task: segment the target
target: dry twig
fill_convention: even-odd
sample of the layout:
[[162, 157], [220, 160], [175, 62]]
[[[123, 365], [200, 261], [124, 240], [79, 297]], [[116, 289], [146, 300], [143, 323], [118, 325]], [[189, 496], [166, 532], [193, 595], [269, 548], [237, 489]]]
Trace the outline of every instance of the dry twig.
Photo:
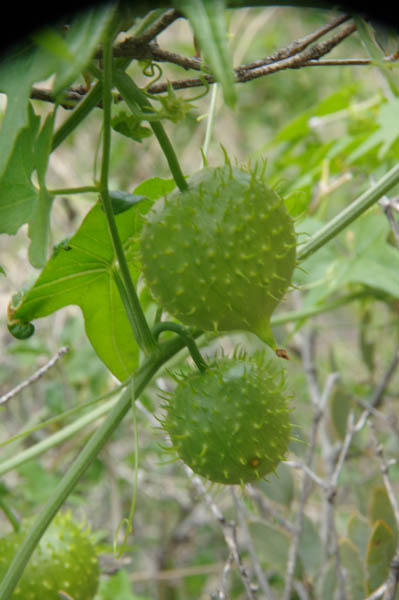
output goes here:
[[50, 369], [56, 364], [56, 362], [69, 351], [69, 347], [61, 347], [57, 352], [47, 363], [40, 368], [27, 379], [16, 386], [16, 387], [0, 397], [0, 405], [2, 405], [9, 401], [10, 399], [19, 394], [22, 390], [36, 382], [40, 378]]

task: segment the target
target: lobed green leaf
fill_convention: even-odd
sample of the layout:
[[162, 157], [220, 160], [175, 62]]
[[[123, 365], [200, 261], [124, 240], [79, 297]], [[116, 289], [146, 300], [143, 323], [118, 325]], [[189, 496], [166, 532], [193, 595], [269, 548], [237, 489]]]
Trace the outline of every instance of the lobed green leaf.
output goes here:
[[[128, 320], [113, 277], [113, 270], [115, 266], [114, 252], [108, 232], [106, 218], [100, 205], [96, 205], [89, 212], [76, 234], [65, 245], [59, 245], [32, 288], [26, 293], [13, 313], [13, 322], [28, 323], [32, 320], [46, 316], [68, 305], [78, 305], [83, 312], [86, 332], [91, 343], [100, 358], [115, 376], [122, 380], [129, 376], [137, 365], [138, 351]], [[137, 209], [131, 208], [115, 216], [119, 232], [129, 263], [133, 280], [137, 281], [139, 270], [136, 261], [137, 234], [142, 224]], [[149, 202], [143, 201], [140, 205], [140, 212], [147, 210]]]

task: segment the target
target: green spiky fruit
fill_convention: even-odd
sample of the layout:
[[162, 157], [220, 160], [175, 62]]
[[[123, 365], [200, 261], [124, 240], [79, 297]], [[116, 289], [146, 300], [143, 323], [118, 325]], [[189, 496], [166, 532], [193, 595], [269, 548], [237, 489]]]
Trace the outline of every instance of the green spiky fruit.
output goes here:
[[174, 449], [183, 461], [196, 473], [211, 481], [226, 484], [241, 484], [259, 479], [273, 471], [287, 452], [291, 430], [287, 397], [282, 369], [277, 366], [278, 358], [267, 360], [240, 358], [221, 358], [203, 372], [194, 371], [179, 382], [173, 395], [167, 400], [166, 411], [163, 427], [168, 432]]
[[[64, 592], [66, 597], [70, 597], [74, 600], [92, 600], [97, 592], [99, 580], [99, 566], [95, 549], [86, 530], [72, 518], [69, 513], [57, 515], [41, 539], [23, 573], [12, 595], [12, 600], [58, 600], [61, 596], [58, 592]], [[27, 530], [27, 523], [23, 523], [20, 531], [12, 533], [0, 539], [0, 581], [2, 580], [15, 554], [25, 537]]]
[[292, 220], [279, 196], [266, 185], [262, 177], [227, 164], [223, 167], [205, 168], [190, 178], [186, 192], [175, 191], [167, 197], [159, 200], [150, 212], [141, 237], [141, 256], [144, 276], [155, 299], [172, 315], [188, 325], [207, 330], [227, 331], [242, 329], [252, 331], [270, 344], [271, 338], [269, 323], [271, 314], [289, 287], [296, 262], [296, 238]]

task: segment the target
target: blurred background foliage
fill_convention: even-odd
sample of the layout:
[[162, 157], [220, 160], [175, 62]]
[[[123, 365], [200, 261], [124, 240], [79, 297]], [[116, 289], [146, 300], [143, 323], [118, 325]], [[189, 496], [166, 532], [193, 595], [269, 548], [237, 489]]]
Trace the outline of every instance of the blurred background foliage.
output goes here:
[[[376, 66], [316, 66], [279, 72], [238, 86], [238, 104], [234, 111], [224, 106], [220, 90], [216, 98], [216, 114], [207, 161], [214, 166], [223, 162], [223, 146], [233, 161], [247, 164], [267, 160], [266, 179], [284, 195], [303, 239], [336, 214], [399, 160], [398, 102]], [[171, 390], [172, 382], [165, 369], [137, 402], [139, 453], [136, 508], [127, 552], [118, 560], [112, 556], [113, 535], [129, 510], [135, 480], [134, 423], [128, 416], [68, 500], [68, 505], [90, 522], [103, 554], [103, 576], [98, 600], [186, 600], [208, 598], [218, 587], [228, 554], [222, 532], [209, 507], [179, 462], [169, 463], [160, 445], [165, 442], [154, 417], [159, 411], [158, 387]], [[322, 434], [335, 450], [345, 438], [350, 413], [357, 419], [386, 372], [398, 343], [398, 252], [391, 226], [378, 204], [340, 235], [303, 263], [295, 278], [298, 289], [287, 296], [278, 313], [321, 308], [328, 302], [346, 295], [358, 298], [332, 311], [275, 326], [277, 338], [290, 351], [289, 383], [293, 396], [293, 418], [300, 441], [292, 443], [292, 458], [305, 457], [314, 416], [303, 358], [305, 341], [311, 341], [321, 388], [331, 372], [340, 374], [324, 414]], [[37, 323], [35, 336], [25, 341], [13, 340], [7, 331], [4, 310], [12, 294], [38, 276], [27, 260], [27, 238], [25, 225], [15, 236], [0, 237], [1, 263], [8, 277], [1, 277], [0, 396], [26, 379], [65, 345], [70, 350], [50, 371], [1, 408], [0, 441], [5, 442], [10, 436], [109, 392], [115, 382], [86, 340], [81, 314], [76, 307], [68, 307]], [[342, 561], [347, 569], [347, 598], [364, 599], [386, 579], [386, 565], [373, 570], [375, 535], [390, 556], [398, 530], [381, 475], [370, 431], [367, 427], [355, 434], [339, 479], [335, 515]], [[293, 521], [300, 497], [302, 472], [281, 463], [277, 475], [252, 486], [252, 492], [238, 490], [239, 503], [229, 488], [211, 488], [211, 494], [227, 520], [237, 521], [244, 559], [250, 566], [253, 548], [278, 598], [282, 594], [290, 537], [282, 522]], [[33, 513], [49, 495], [97, 423], [93, 423], [49, 450], [9, 471], [3, 467], [15, 454], [51, 436], [78, 417], [72, 415], [1, 448], [2, 494], [21, 515]], [[233, 65], [242, 64], [267, 55], [324, 24], [331, 15], [324, 10], [281, 7], [246, 9], [227, 12]], [[296, 573], [302, 584], [293, 591], [292, 598], [334, 599], [337, 585], [334, 560], [323, 555], [324, 499], [322, 490], [315, 484], [306, 507]], [[100, 109], [96, 109], [85, 122], [51, 157], [47, 183], [49, 189], [89, 184], [98, 152], [101, 121]], [[115, 131], [112, 138], [111, 188], [131, 192], [143, 181], [154, 176], [170, 178], [169, 170], [153, 136], [142, 130], [140, 144]], [[187, 175], [200, 169], [211, 92], [193, 104], [184, 121], [164, 123]], [[396, 494], [399, 489], [398, 441], [399, 383], [396, 371], [373, 418], [385, 455], [397, 461], [388, 470]], [[56, 199], [52, 215], [52, 243], [57, 243], [75, 232], [96, 198], [84, 195]], [[192, 34], [186, 21], [179, 19], [158, 38], [162, 47], [190, 56], [194, 54]], [[206, 337], [201, 343], [206, 356], [222, 345], [228, 352], [237, 343], [252, 350], [259, 343], [251, 336], [236, 334], [217, 341]], [[368, 56], [356, 33], [336, 48], [330, 56], [340, 58]], [[230, 598], [245, 598], [239, 575], [233, 570], [230, 574]], [[180, 66], [162, 64], [163, 78], [172, 80], [185, 75]], [[316, 445], [314, 471], [325, 477], [323, 451]], [[139, 84], [148, 84], [139, 61], [128, 70]], [[143, 284], [140, 295], [149, 316], [155, 312]], [[50, 109], [44, 103], [33, 101], [35, 112], [44, 116]], [[173, 368], [184, 363], [188, 357], [183, 351], [173, 362]], [[177, 95], [190, 99], [197, 91], [187, 90]], [[58, 123], [67, 116], [67, 111], [57, 111]], [[1, 519], [0, 530], [3, 534], [10, 526]], [[239, 518], [247, 522], [247, 534]], [[91, 408], [76, 413], [80, 417]]]

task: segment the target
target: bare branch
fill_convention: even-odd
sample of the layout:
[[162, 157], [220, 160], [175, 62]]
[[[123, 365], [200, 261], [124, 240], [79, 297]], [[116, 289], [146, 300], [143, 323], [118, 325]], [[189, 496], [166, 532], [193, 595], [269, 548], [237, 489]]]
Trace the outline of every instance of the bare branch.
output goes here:
[[292, 56], [304, 50], [308, 46], [324, 35], [340, 25], [349, 19], [349, 16], [345, 15], [335, 19], [311, 33], [290, 43], [288, 46], [275, 52], [271, 55], [263, 59], [258, 60], [248, 64], [236, 67], [236, 72], [238, 73], [243, 70], [246, 71], [279, 61]]
[[251, 497], [256, 503], [261, 513], [264, 513], [260, 516], [264, 517], [267, 515], [271, 515], [274, 520], [284, 529], [289, 533], [293, 534], [296, 530], [295, 526], [289, 521], [282, 516], [266, 498], [264, 494], [261, 494], [259, 490], [251, 485], [247, 483], [246, 489]]
[[[314, 344], [315, 340], [314, 333], [302, 335], [302, 342], [301, 352], [303, 364], [306, 373], [310, 398], [314, 411], [311, 434], [305, 461], [306, 466], [310, 469], [312, 465], [315, 451], [318, 432], [328, 398], [328, 394], [326, 390], [320, 394], [317, 378], [317, 373], [314, 360], [315, 356], [315, 348]], [[283, 600], [290, 600], [293, 584], [295, 567], [303, 524], [305, 506], [312, 488], [312, 480], [306, 472], [303, 478], [295, 526], [296, 530], [292, 537], [289, 549], [285, 578], [285, 587], [283, 596]], [[332, 391], [332, 385], [328, 381], [328, 390]]]
[[9, 401], [10, 399], [19, 394], [22, 390], [36, 382], [40, 378], [50, 369], [55, 365], [57, 361], [69, 351], [69, 347], [61, 347], [57, 352], [44, 366], [40, 368], [34, 373], [26, 380], [22, 382], [16, 387], [0, 397], [0, 405], [2, 405]]
[[[350, 24], [336, 33], [326, 41], [309, 46], [319, 38], [348, 20], [348, 16], [344, 15], [337, 18], [304, 37], [298, 39], [269, 56], [235, 68], [236, 83], [243, 83], [281, 70], [319, 65], [346, 64], [370, 64], [370, 59], [342, 59], [338, 62], [326, 61], [322, 63], [319, 59], [339, 44], [356, 29], [356, 25]], [[127, 38], [114, 47], [113, 53], [115, 57], [127, 57], [141, 60], [146, 59], [157, 62], [166, 62], [178, 65], [186, 70], [202, 71], [204, 67], [203, 61], [196, 57], [187, 57], [159, 47], [157, 43], [151, 40], [181, 15], [177, 11], [169, 10], [158, 21], [141, 36]], [[209, 73], [203, 72], [200, 78], [190, 78], [166, 82], [156, 82], [147, 89], [150, 94], [158, 94], [166, 92], [169, 84], [175, 89], [185, 89], [203, 86], [205, 81], [209, 84], [215, 83], [214, 77]], [[81, 99], [82, 88], [65, 91], [63, 103], [64, 108], [69, 109]], [[33, 87], [31, 98], [54, 102], [50, 92]], [[101, 58], [103, 50], [99, 49], [94, 58]]]
[[253, 589], [246, 569], [242, 561], [240, 552], [237, 541], [236, 530], [236, 526], [234, 522], [227, 521], [212, 497], [207, 491], [200, 478], [192, 472], [190, 468], [186, 465], [183, 465], [186, 472], [189, 475], [194, 486], [206, 503], [221, 526], [224, 538], [227, 545], [237, 567], [248, 598], [250, 600], [255, 600]]
[[230, 489], [236, 509], [241, 532], [243, 533], [248, 550], [251, 558], [252, 564], [258, 580], [260, 588], [263, 592], [265, 600], [273, 600], [273, 595], [268, 582], [265, 576], [254, 546], [252, 540], [252, 538], [246, 523], [243, 504], [238, 498], [232, 485]]
[[322, 479], [315, 473], [304, 463], [300, 461], [294, 461], [288, 460], [284, 461], [286, 465], [296, 469], [300, 469], [304, 471], [304, 473], [318, 485], [325, 490], [329, 490], [330, 488], [329, 483]]
[[385, 585], [383, 600], [395, 600], [396, 592], [399, 586], [399, 547], [398, 547], [395, 554], [390, 566], [390, 571], [388, 579]]

